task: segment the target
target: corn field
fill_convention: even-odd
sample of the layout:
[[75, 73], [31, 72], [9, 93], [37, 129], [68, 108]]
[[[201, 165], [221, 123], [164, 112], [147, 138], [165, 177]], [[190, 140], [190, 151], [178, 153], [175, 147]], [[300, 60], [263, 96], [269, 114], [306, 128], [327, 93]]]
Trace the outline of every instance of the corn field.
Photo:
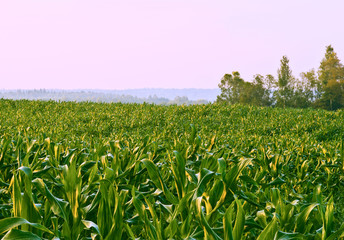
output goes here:
[[228, 106], [212, 104], [189, 106], [161, 106], [145, 104], [121, 104], [28, 101], [2, 100], [0, 107], [0, 238], [5, 239], [63, 239], [67, 240], [90, 239], [104, 240], [127, 239], [164, 239], [265, 240], [312, 239], [327, 240], [344, 239], [344, 111], [329, 112], [324, 110], [263, 108], [237, 105]]

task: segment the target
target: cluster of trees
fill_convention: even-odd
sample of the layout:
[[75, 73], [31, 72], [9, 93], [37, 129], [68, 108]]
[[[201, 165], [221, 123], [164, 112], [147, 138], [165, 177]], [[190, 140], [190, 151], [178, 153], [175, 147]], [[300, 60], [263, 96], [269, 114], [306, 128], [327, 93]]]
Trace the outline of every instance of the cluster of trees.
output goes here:
[[301, 79], [297, 79], [293, 75], [289, 65], [289, 59], [285, 56], [282, 57], [280, 66], [277, 78], [271, 75], [262, 76], [262, 75], [255, 75], [253, 82], [248, 82], [242, 79], [239, 72], [232, 72], [232, 74], [225, 74], [218, 86], [221, 90], [221, 94], [217, 98], [217, 102], [223, 102], [233, 104], [238, 103], [265, 106], [304, 108], [310, 107], [317, 108], [321, 108], [329, 110], [335, 110], [344, 107], [344, 68], [331, 45], [326, 47], [326, 51], [325, 56], [321, 62], [317, 71], [313, 69], [307, 72], [301, 73]]

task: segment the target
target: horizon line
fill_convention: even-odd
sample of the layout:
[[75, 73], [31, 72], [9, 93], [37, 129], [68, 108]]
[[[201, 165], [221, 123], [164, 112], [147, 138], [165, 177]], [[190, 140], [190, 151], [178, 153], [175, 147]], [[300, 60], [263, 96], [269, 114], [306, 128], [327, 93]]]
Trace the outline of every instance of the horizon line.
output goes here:
[[74, 91], [95, 91], [93, 90], [102, 91], [116, 91], [135, 90], [220, 90], [220, 88], [154, 88], [149, 87], [145, 88], [134, 88], [116, 89], [112, 89], [92, 88], [72, 88], [68, 89], [60, 88], [0, 88], [0, 91], [9, 90], [26, 90], [30, 91], [35, 90], [55, 90]]

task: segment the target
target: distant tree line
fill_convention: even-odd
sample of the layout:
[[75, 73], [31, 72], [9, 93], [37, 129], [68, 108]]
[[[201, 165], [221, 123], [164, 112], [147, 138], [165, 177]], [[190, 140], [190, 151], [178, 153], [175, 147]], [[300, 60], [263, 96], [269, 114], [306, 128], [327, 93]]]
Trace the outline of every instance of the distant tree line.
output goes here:
[[232, 72], [232, 74], [225, 74], [218, 86], [221, 90], [221, 94], [217, 98], [217, 102], [233, 104], [246, 104], [262, 106], [272, 106], [286, 108], [286, 107], [297, 108], [306, 108], [310, 107], [317, 108], [321, 108], [329, 110], [334, 110], [344, 108], [344, 68], [331, 45], [326, 47], [325, 58], [323, 58], [317, 71], [314, 68], [309, 71], [301, 73], [301, 79], [297, 79], [293, 75], [289, 65], [289, 60], [287, 56], [283, 56], [280, 62], [280, 67], [277, 72], [277, 79], [271, 75], [262, 76], [258, 74], [254, 76], [253, 82], [249, 82], [242, 79], [239, 72]]
[[42, 89], [37, 89], [33, 90], [24, 90], [0, 91], [0, 98], [19, 100], [21, 99], [34, 100], [42, 100], [47, 101], [51, 100], [56, 101], [68, 101], [83, 102], [81, 101], [97, 102], [112, 103], [110, 102], [133, 103], [145, 103], [161, 105], [186, 105], [201, 104], [205, 104], [209, 103], [208, 101], [203, 99], [197, 100], [191, 100], [185, 96], [177, 96], [173, 99], [169, 99], [164, 97], [159, 97], [155, 95], [146, 97], [140, 97], [124, 94], [119, 95], [117, 94], [100, 92], [88, 91], [62, 91]]

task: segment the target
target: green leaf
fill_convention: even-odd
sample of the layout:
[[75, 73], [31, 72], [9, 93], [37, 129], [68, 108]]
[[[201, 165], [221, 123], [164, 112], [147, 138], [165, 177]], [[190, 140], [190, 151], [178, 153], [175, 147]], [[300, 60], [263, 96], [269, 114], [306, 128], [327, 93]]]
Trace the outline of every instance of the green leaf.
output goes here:
[[48, 233], [53, 234], [50, 230], [43, 226], [37, 223], [31, 223], [25, 219], [24, 218], [14, 217], [8, 217], [10, 218], [5, 218], [0, 220], [0, 234], [5, 232], [13, 228], [14, 228], [23, 224], [27, 224], [40, 230]]
[[327, 239], [331, 234], [333, 229], [334, 213], [334, 207], [333, 196], [332, 196], [327, 204], [326, 208], [325, 217], [324, 215], [325, 219], [323, 221], [323, 230], [322, 235], [323, 239]]
[[235, 240], [239, 240], [242, 238], [244, 230], [245, 220], [245, 213], [242, 206], [240, 202], [236, 197], [235, 200], [237, 207], [237, 211], [235, 223], [233, 230], [233, 236]]
[[186, 179], [185, 168], [186, 162], [185, 160], [178, 151], [173, 151], [176, 160], [175, 165], [173, 162], [172, 165], [172, 170], [174, 174], [175, 180], [177, 184], [178, 193], [181, 199], [184, 196], [185, 192], [185, 185]]
[[215, 174], [215, 173], [206, 169], [202, 169], [203, 172], [205, 172], [205, 174], [199, 182], [196, 189], [194, 194], [193, 199], [194, 200], [199, 197], [203, 194], [206, 188], [207, 183], [210, 181]]
[[146, 159], [142, 160], [141, 160], [144, 164], [147, 169], [149, 175], [151, 180], [153, 181], [156, 186], [157, 187], [163, 191], [165, 196], [166, 196], [167, 200], [174, 204], [178, 204], [178, 200], [177, 199], [169, 190], [163, 180], [156, 166], [153, 161]]
[[238, 240], [242, 239], [245, 223], [245, 213], [241, 204], [239, 200], [235, 196], [235, 203], [237, 206], [237, 212], [236, 214], [234, 228], [232, 227], [232, 223], [234, 208], [234, 202], [228, 207], [223, 218], [224, 234], [224, 239], [227, 240]]
[[28, 176], [31, 181], [32, 177], [32, 173], [31, 168], [23, 166], [17, 169], [20, 170]]
[[342, 224], [340, 228], [334, 233], [329, 236], [326, 240], [334, 240], [340, 238], [338, 237], [343, 237], [344, 229], [344, 224]]
[[96, 233], [100, 235], [100, 231], [99, 230], [98, 225], [91, 221], [86, 220], [82, 220], [82, 222], [85, 226], [87, 229], [93, 229], [97, 232]]
[[299, 233], [289, 233], [278, 231], [274, 239], [275, 240], [301, 240], [306, 238], [301, 234]]
[[38, 236], [30, 232], [23, 231], [15, 229], [11, 229], [2, 239], [3, 240], [40, 240], [42, 239]]
[[11, 184], [12, 186], [12, 194], [13, 208], [13, 212], [15, 217], [19, 217], [21, 216], [22, 208], [22, 198], [20, 186], [16, 174], [14, 174], [12, 178]]
[[298, 216], [296, 221], [295, 230], [293, 231], [303, 233], [306, 229], [306, 224], [309, 216], [311, 212], [315, 207], [319, 205], [318, 203], [313, 203], [304, 209]]
[[267, 184], [267, 186], [271, 186], [280, 185], [285, 183], [287, 182], [279, 177], [278, 177], [272, 181], [271, 182]]
[[232, 215], [234, 210], [233, 208], [233, 204], [228, 208], [227, 209], [223, 218], [224, 235], [224, 239], [227, 240], [234, 240], [233, 236], [232, 219]]
[[37, 178], [32, 181], [36, 187], [48, 200], [50, 202], [52, 211], [57, 215], [61, 217], [67, 222], [67, 226], [69, 227], [69, 223], [67, 216], [66, 207], [68, 203], [54, 196], [49, 190], [45, 184], [42, 179]]
[[268, 224], [258, 237], [257, 240], [263, 240], [274, 239], [277, 232], [278, 227], [277, 224], [277, 219], [275, 216], [272, 221]]
[[216, 240], [221, 240], [221, 239], [215, 232], [211, 227], [207, 221], [202, 211], [202, 207], [201, 205], [202, 201], [202, 197], [200, 197], [195, 200], [196, 206], [197, 214], [200, 219], [201, 225], [203, 226], [205, 233], [205, 235], [208, 234]]

